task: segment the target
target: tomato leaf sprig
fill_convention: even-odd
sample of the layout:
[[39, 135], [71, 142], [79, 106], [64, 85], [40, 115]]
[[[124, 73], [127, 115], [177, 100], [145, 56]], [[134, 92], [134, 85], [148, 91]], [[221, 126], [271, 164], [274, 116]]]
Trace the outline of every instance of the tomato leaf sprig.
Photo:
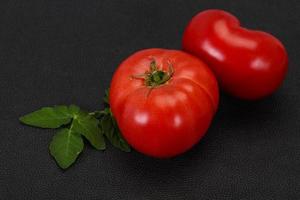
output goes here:
[[[21, 117], [19, 119], [22, 123], [31, 126], [42, 128], [60, 129], [52, 139], [49, 146], [50, 153], [54, 158], [61, 169], [66, 169], [72, 165], [83, 150], [84, 144], [82, 137], [86, 138], [93, 147], [98, 150], [106, 150], [106, 145], [104, 137], [115, 147], [123, 151], [128, 152], [131, 150], [129, 146], [122, 136], [109, 107], [107, 107], [103, 110], [88, 113], [75, 105], [65, 106], [67, 105], [58, 105], [60, 106], [45, 107]], [[104, 102], [109, 106], [108, 93], [108, 89], [104, 98]]]

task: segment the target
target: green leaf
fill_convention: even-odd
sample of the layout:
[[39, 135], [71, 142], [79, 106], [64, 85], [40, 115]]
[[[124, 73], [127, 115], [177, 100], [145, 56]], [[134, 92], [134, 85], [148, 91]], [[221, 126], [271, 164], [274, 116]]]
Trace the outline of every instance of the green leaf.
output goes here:
[[96, 149], [100, 150], [104, 150], [106, 147], [104, 139], [100, 129], [98, 125], [99, 121], [95, 118], [94, 117], [84, 113], [81, 113], [81, 114], [75, 117], [74, 117], [72, 125], [72, 130], [78, 133], [83, 135]]
[[63, 125], [70, 123], [72, 118], [72, 115], [69, 110], [67, 106], [56, 106], [52, 107], [45, 107], [21, 117], [19, 119], [22, 123], [33, 126], [43, 128], [57, 128]]
[[84, 145], [83, 141], [81, 137], [81, 136], [69, 129], [64, 128], [59, 131], [53, 138], [51, 142], [49, 147], [50, 153], [55, 159], [59, 166], [64, 169], [68, 168], [72, 163], [74, 163], [79, 154], [82, 152]]
[[131, 151], [130, 147], [126, 141], [125, 141], [121, 135], [120, 131], [115, 120], [114, 119], [111, 115], [107, 115], [103, 117], [100, 122], [101, 128], [106, 137], [110, 142], [113, 146], [121, 150], [126, 152], [130, 152]]
[[103, 101], [107, 104], [109, 104], [109, 88], [105, 90], [105, 95], [103, 99]]
[[69, 112], [73, 117], [78, 114], [79, 114], [80, 110], [81, 109], [77, 106], [72, 104], [71, 106], [70, 104], [69, 108], [68, 106]]

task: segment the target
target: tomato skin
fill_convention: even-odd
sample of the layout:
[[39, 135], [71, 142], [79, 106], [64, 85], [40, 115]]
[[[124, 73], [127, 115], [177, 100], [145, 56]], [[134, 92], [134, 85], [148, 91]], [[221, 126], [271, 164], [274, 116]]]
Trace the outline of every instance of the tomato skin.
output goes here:
[[[109, 100], [112, 112], [124, 137], [129, 144], [138, 151], [147, 155], [160, 158], [165, 158], [177, 155], [186, 151], [196, 144], [205, 133], [209, 126], [218, 106], [219, 96], [217, 82], [213, 74], [207, 66], [197, 58], [181, 51], [176, 50], [156, 49], [146, 49], [138, 52], [132, 55], [120, 64], [114, 75], [111, 83]], [[149, 70], [150, 59], [154, 59], [161, 70], [167, 71], [168, 63], [172, 64], [174, 72], [172, 78], [164, 84], [152, 89], [145, 85], [144, 79], [132, 78], [132, 75], [142, 74]]]
[[184, 32], [182, 44], [185, 51], [197, 56], [208, 64], [215, 73], [220, 84], [223, 89], [234, 96], [244, 99], [253, 100], [262, 98], [271, 94], [279, 87], [283, 80], [287, 71], [288, 59], [286, 51], [280, 41], [270, 34], [260, 31], [251, 30], [241, 27], [237, 18], [229, 13], [221, 10], [207, 10], [197, 14], [189, 23]]

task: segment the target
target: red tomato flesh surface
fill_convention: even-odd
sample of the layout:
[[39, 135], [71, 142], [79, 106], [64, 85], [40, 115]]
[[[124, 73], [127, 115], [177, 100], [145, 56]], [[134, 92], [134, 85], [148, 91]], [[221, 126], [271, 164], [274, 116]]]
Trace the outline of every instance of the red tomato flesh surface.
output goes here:
[[238, 19], [229, 13], [221, 10], [207, 10], [197, 14], [189, 23], [185, 30], [183, 38], [183, 48], [185, 51], [195, 55], [207, 63], [215, 73], [223, 89], [234, 96], [244, 99], [255, 100], [270, 95], [279, 87], [283, 80], [287, 70], [288, 60], [286, 50], [279, 40], [267, 33], [260, 31], [251, 30], [241, 27]]
[[[217, 82], [213, 74], [206, 64], [193, 56], [178, 50], [154, 49], [147, 49], [136, 52], [121, 63], [114, 75], [111, 83], [109, 100], [112, 112], [115, 118], [123, 136], [126, 140], [133, 148], [142, 153], [151, 156], [161, 158], [173, 157], [186, 151], [199, 141], [201, 137], [205, 134], [210, 124], [218, 106], [219, 94]], [[157, 67], [151, 72], [150, 67], [153, 63]], [[163, 75], [168, 78], [166, 82], [161, 82]]]

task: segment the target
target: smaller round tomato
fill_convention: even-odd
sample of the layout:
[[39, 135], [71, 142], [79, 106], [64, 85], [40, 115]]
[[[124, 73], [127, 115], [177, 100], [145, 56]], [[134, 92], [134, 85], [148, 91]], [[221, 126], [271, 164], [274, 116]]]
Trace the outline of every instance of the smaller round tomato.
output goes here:
[[270, 95], [280, 86], [286, 74], [288, 61], [286, 50], [280, 41], [270, 34], [265, 32], [252, 30], [241, 27], [238, 19], [229, 13], [221, 10], [207, 10], [197, 14], [189, 23], [185, 30], [183, 38], [183, 49], [188, 52], [204, 60], [211, 68], [215, 73], [219, 81], [222, 88], [234, 96], [244, 99], [255, 100]]
[[207, 66], [197, 58], [178, 50], [154, 49], [148, 49], [137, 52], [121, 63], [114, 75], [111, 83], [110, 92], [110, 103], [111, 109], [123, 136], [131, 146], [140, 152], [150, 156], [162, 158], [175, 156], [188, 150], [205, 134], [217, 109], [219, 97], [217, 82], [213, 74]]

